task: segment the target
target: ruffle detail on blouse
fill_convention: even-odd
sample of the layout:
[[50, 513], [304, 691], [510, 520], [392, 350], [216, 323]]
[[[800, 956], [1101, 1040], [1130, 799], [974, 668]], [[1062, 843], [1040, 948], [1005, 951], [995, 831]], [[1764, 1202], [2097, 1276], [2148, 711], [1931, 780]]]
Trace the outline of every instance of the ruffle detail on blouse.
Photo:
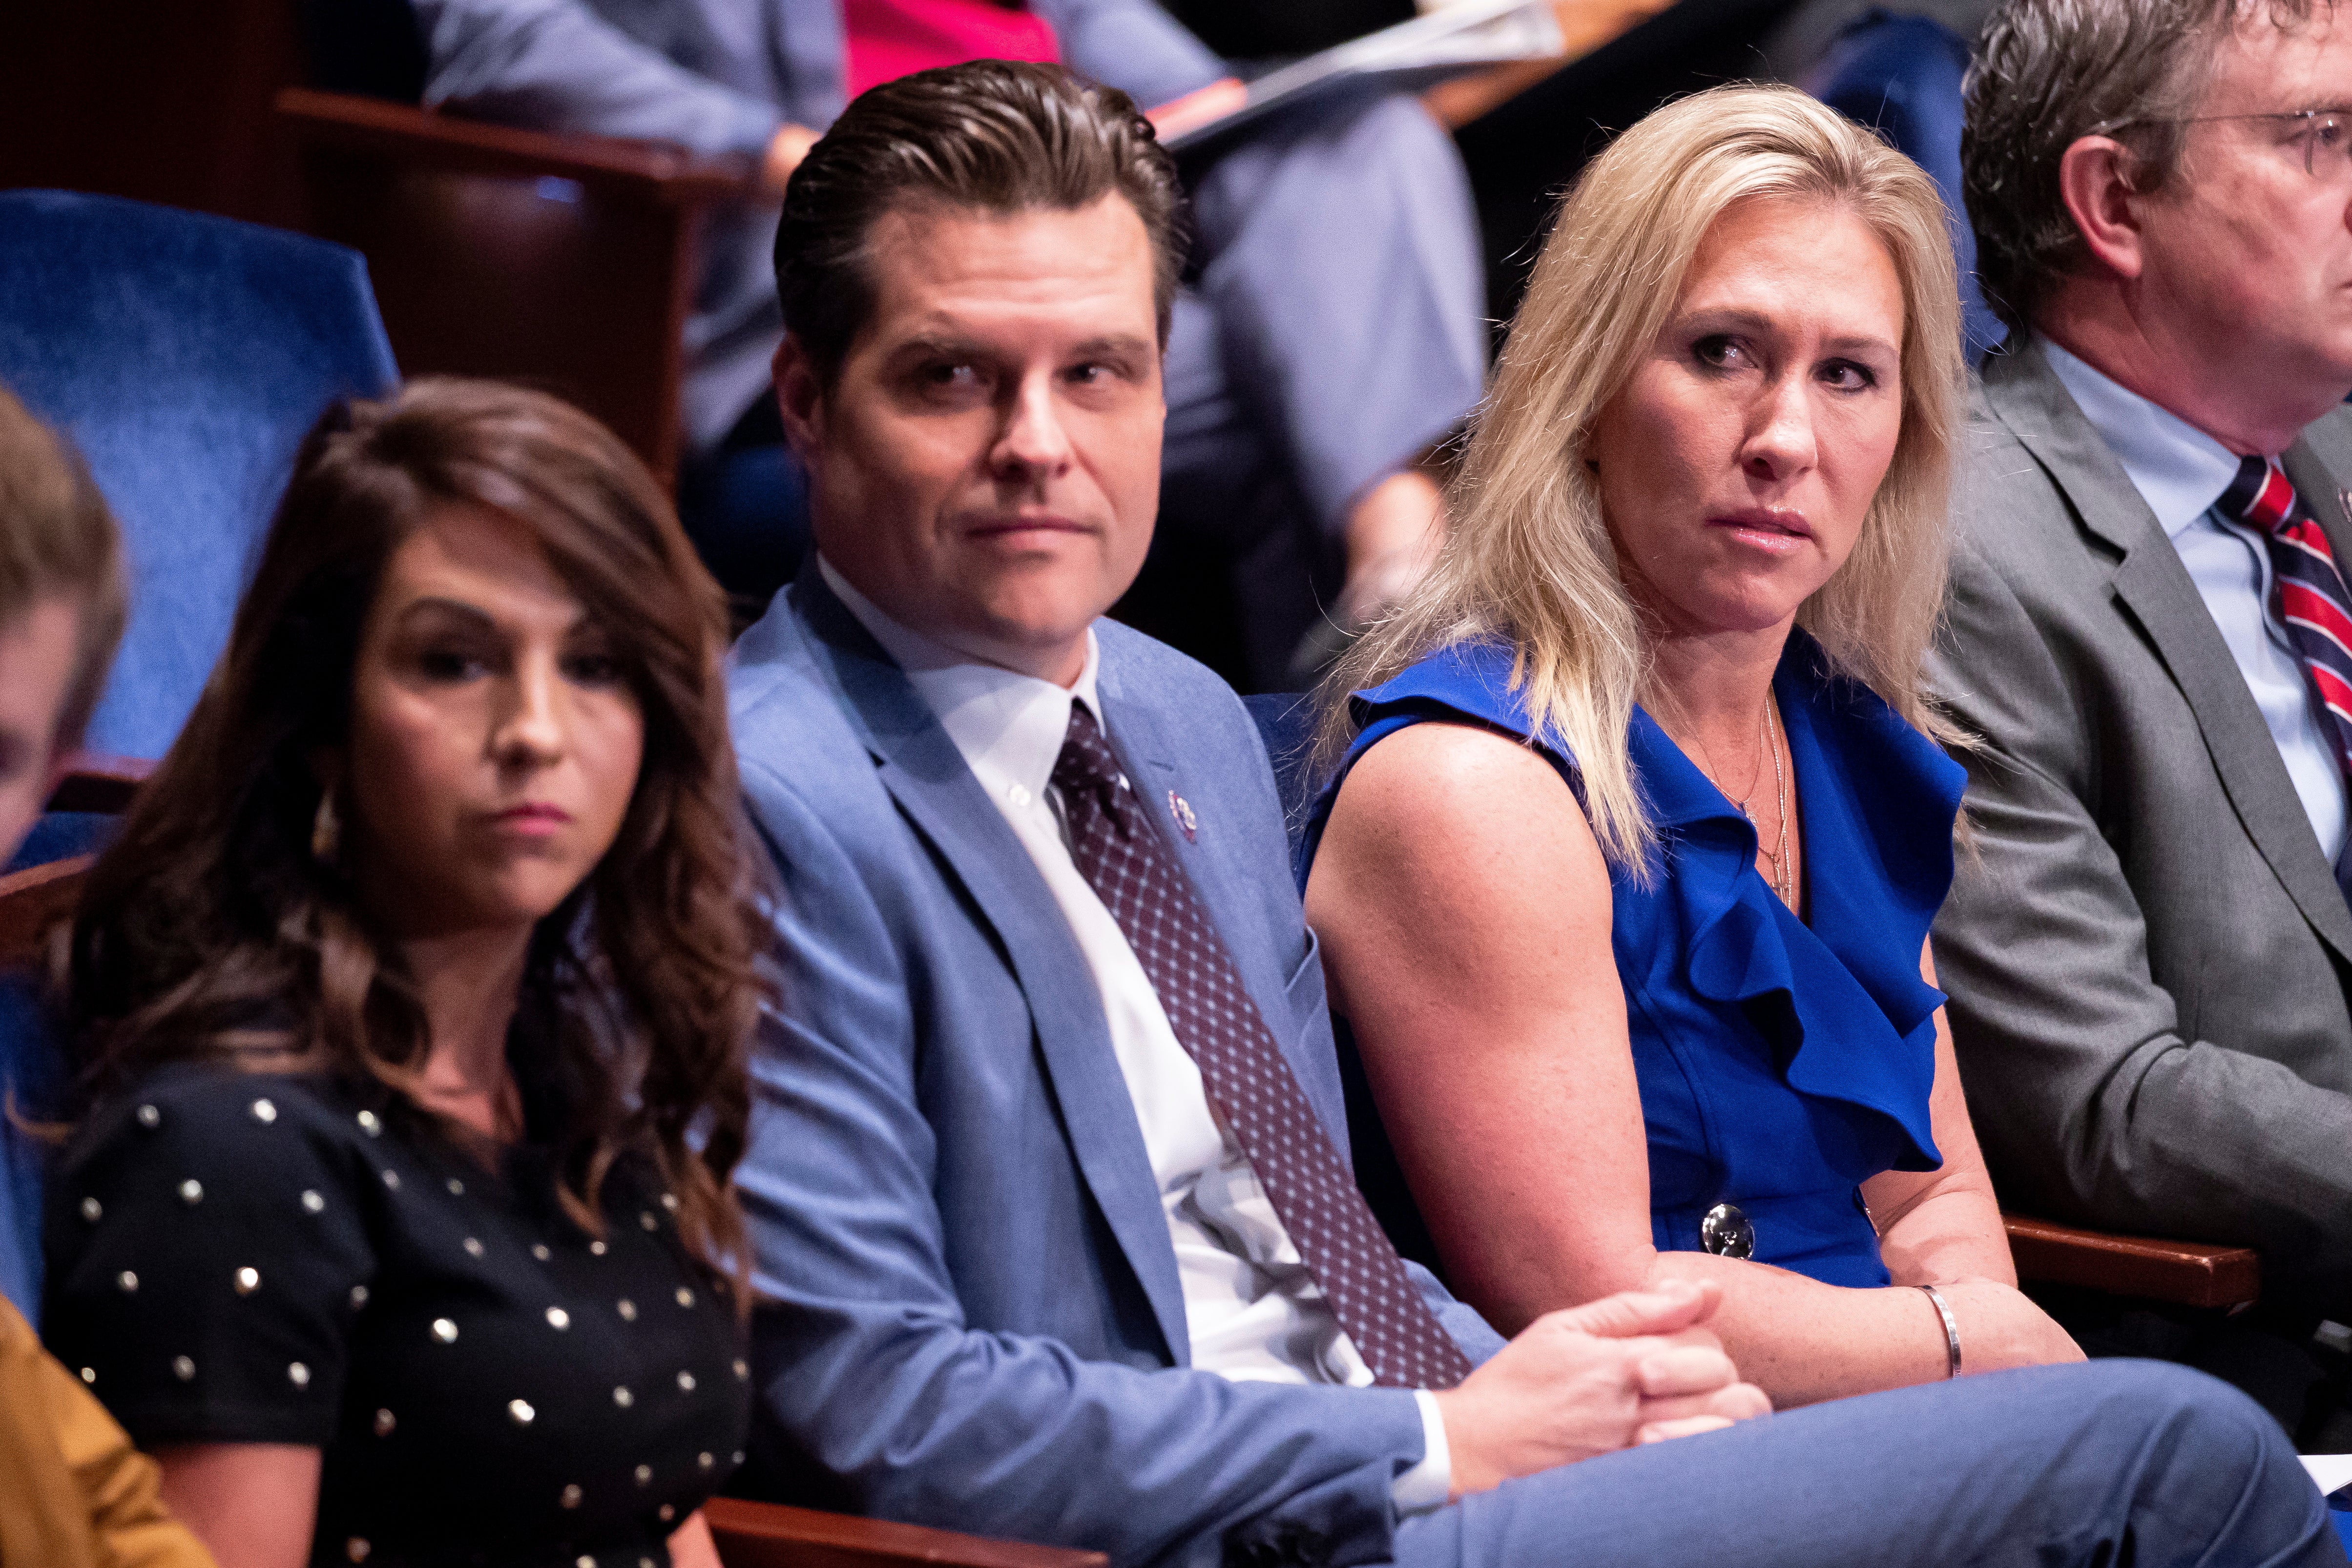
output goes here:
[[[1918, 956], [1953, 877], [1951, 837], [1966, 773], [1865, 688], [1822, 676], [1817, 645], [1794, 631], [1774, 680], [1795, 774], [1806, 782], [1798, 805], [1808, 865], [1839, 869], [1811, 878], [1811, 926], [1783, 905], [1757, 868], [1756, 828], [1638, 707], [1628, 734], [1633, 766], [1675, 865], [1660, 871], [1660, 896], [1674, 900], [1687, 935], [1689, 985], [1700, 997], [1741, 1009], [1768, 1042], [1786, 1083], [1800, 1094], [1853, 1106], [1883, 1120], [1896, 1169], [1931, 1171], [1943, 1163], [1933, 1139], [1929, 1105], [1935, 1069], [1935, 1011], [1946, 998], [1921, 977]], [[1381, 734], [1422, 719], [1471, 720], [1524, 738], [1531, 728], [1510, 682], [1511, 650], [1494, 642], [1451, 646], [1351, 700], [1361, 733], [1350, 760]], [[1572, 781], [1575, 763], [1554, 741], [1536, 740]], [[1334, 787], [1318, 804], [1316, 830], [1328, 814]]]

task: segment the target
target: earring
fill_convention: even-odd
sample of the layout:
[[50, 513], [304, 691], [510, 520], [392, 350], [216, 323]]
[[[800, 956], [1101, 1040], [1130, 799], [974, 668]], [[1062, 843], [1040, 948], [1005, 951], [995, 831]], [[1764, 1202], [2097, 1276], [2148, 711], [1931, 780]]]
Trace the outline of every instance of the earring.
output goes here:
[[310, 851], [315, 860], [331, 867], [335, 862], [339, 852], [341, 825], [334, 803], [333, 791], [330, 788], [322, 792], [314, 818], [310, 838]]

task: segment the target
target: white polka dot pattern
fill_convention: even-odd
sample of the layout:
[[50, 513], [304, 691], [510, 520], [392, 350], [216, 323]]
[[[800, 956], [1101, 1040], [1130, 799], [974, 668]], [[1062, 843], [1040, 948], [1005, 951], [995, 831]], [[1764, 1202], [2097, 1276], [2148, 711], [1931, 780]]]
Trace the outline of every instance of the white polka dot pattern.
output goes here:
[[1070, 725], [1051, 779], [1062, 795], [1075, 863], [1117, 921], [1156, 991], [1174, 1034], [1198, 1064], [1206, 1089], [1225, 1119], [1292, 1239], [1376, 1380], [1383, 1385], [1443, 1389], [1459, 1383], [1471, 1367], [1409, 1279], [1396, 1251], [1374, 1218], [1287, 1064], [1167, 841], [1154, 829], [1093, 717], [1083, 704], [1072, 704]]

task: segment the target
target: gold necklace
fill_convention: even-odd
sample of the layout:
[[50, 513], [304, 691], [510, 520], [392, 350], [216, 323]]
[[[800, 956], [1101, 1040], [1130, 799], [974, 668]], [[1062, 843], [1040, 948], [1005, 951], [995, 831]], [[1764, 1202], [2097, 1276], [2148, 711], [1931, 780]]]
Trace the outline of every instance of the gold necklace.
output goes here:
[[[1772, 884], [1777, 896], [1793, 911], [1796, 907], [1792, 874], [1787, 864], [1787, 832], [1789, 809], [1786, 775], [1778, 739], [1773, 703], [1768, 691], [1765, 706], [1766, 741], [1770, 749], [1775, 770], [1778, 826], [1776, 847], [1765, 849], [1759, 835], [1759, 847], [1772, 868]], [[1748, 815], [1744, 801], [1740, 805], [1744, 816]]]
[[1767, 848], [1759, 832], [1759, 851], [1771, 867], [1771, 886], [1781, 901], [1793, 910], [1796, 907], [1793, 874], [1788, 863], [1788, 784], [1780, 745], [1774, 702], [1769, 688], [1759, 715], [1759, 755], [1746, 795], [1733, 798], [1717, 779], [1711, 753], [1703, 742], [1697, 742], [1704, 760], [1702, 770], [1754, 827], [1754, 817], [1748, 803], [1759, 780], [1764, 753], [1769, 752], [1775, 770], [1777, 821], [1776, 845]]
[[1746, 816], [1749, 816], [1748, 803], [1759, 780], [1769, 733], [1759, 721], [1759, 746], [1746, 791], [1739, 796], [1732, 797], [1727, 788], [1721, 781], [1719, 766], [1713, 762], [1711, 749], [1695, 734], [1693, 740], [1701, 753], [1701, 770], [1727, 798]]

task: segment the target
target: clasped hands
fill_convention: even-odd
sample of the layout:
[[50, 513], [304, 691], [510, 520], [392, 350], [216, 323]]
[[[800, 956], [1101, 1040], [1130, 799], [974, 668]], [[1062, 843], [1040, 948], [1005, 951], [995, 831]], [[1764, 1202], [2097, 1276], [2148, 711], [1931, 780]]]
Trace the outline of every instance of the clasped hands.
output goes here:
[[1512, 1479], [1621, 1448], [1713, 1430], [1771, 1412], [1763, 1391], [1738, 1379], [1738, 1370], [1714, 1333], [1702, 1326], [1720, 1303], [1717, 1284], [1676, 1279], [1544, 1315], [1454, 1388], [1435, 1394], [1452, 1458], [1452, 1496], [1456, 1500]]

